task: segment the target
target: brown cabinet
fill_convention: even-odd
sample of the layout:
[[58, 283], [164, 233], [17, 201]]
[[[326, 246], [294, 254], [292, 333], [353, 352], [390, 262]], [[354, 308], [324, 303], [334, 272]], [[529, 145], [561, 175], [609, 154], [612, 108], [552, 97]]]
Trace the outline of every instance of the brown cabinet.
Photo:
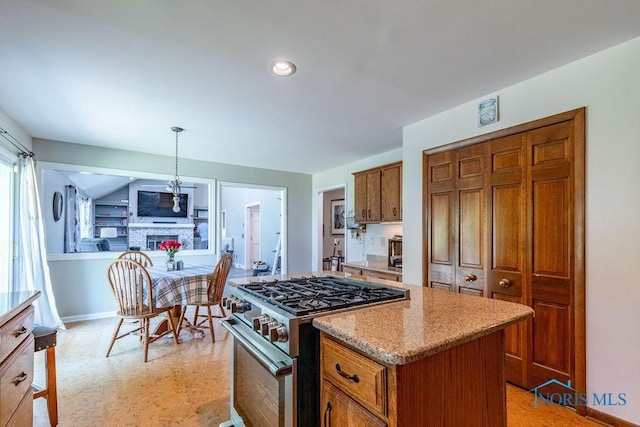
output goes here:
[[349, 426], [382, 426], [395, 427], [443, 425], [443, 419], [447, 425], [506, 426], [505, 389], [502, 356], [502, 330], [404, 365], [392, 365], [381, 362], [321, 332], [321, 426], [326, 427]]
[[354, 173], [354, 211], [355, 221], [359, 223], [372, 223], [398, 221], [402, 219], [401, 197], [402, 193], [402, 163], [399, 162], [368, 170]]
[[393, 281], [402, 281], [402, 275], [389, 272], [383, 272], [378, 270], [368, 269], [364, 267], [356, 267], [348, 266], [343, 264], [342, 266], [343, 272], [348, 273], [355, 275], [362, 275], [360, 276], [375, 278]]
[[398, 221], [402, 220], [402, 164], [398, 163], [381, 169], [381, 221]]
[[[34, 357], [34, 341], [32, 333], [33, 328], [34, 310], [32, 306], [25, 306], [18, 305], [14, 311], [4, 315], [4, 323], [0, 323], [0, 426], [11, 426], [16, 425], [27, 426], [32, 424], [32, 408], [33, 402], [31, 385], [33, 377]], [[0, 300], [2, 300], [10, 294], [0, 294]]]
[[518, 127], [512, 132], [501, 131], [496, 136], [453, 144], [450, 150], [439, 148], [425, 153], [424, 181], [426, 258], [424, 283], [428, 286], [529, 305], [535, 310], [535, 319], [505, 329], [506, 376], [509, 381], [530, 389], [552, 379], [565, 383], [570, 380], [584, 392], [584, 371], [578, 365], [583, 364], [584, 328], [584, 110], [577, 110]]

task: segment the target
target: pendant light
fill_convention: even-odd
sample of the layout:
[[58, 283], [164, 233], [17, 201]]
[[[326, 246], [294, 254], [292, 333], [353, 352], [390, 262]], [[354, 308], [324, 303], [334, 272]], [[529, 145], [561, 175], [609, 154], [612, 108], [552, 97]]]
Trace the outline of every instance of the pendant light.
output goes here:
[[175, 160], [175, 172], [174, 179], [166, 184], [166, 191], [173, 193], [173, 211], [177, 213], [180, 211], [180, 204], [181, 182], [178, 173], [178, 134], [183, 131], [183, 128], [177, 127], [175, 126], [170, 128], [175, 134], [175, 145], [176, 149]]

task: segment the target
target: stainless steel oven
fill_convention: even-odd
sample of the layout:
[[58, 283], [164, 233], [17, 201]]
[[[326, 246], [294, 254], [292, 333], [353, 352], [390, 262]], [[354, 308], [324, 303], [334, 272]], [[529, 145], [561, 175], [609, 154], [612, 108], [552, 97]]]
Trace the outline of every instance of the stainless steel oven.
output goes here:
[[408, 290], [333, 276], [264, 281], [260, 278], [236, 284], [233, 294], [224, 299], [224, 305], [231, 313], [230, 317], [222, 321], [223, 326], [234, 336], [230, 393], [231, 419], [219, 427], [314, 427], [320, 425], [319, 331], [312, 326], [312, 319], [322, 314], [351, 309], [358, 306], [408, 298]]
[[234, 338], [232, 363], [231, 384], [231, 423], [226, 425], [253, 427], [281, 427], [294, 425], [295, 407], [291, 402], [295, 402], [297, 370], [296, 361], [278, 349], [253, 337], [252, 331], [246, 324], [231, 318], [222, 322], [223, 326], [231, 332]]

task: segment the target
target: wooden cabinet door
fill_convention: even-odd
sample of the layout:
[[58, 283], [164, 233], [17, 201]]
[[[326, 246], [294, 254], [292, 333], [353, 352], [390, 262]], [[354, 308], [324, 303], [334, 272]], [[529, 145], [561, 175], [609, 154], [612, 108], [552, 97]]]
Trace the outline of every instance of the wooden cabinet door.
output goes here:
[[374, 170], [366, 173], [367, 211], [367, 221], [374, 222], [379, 222], [381, 219], [381, 170]]
[[[488, 210], [489, 215], [487, 252], [489, 259], [489, 267], [486, 280], [487, 296], [491, 298], [528, 305], [525, 295], [526, 285], [525, 267], [527, 258], [525, 249], [527, 245], [527, 218], [526, 177], [527, 163], [522, 134], [517, 134], [488, 142], [491, 168], [488, 172]], [[505, 374], [507, 381], [522, 385], [527, 384], [527, 340], [530, 329], [530, 322], [522, 322], [505, 329]]]
[[387, 424], [382, 421], [334, 386], [331, 382], [324, 380], [321, 401], [322, 419], [321, 423], [322, 427], [342, 427], [346, 426], [353, 427], [383, 427]]
[[428, 155], [425, 167], [425, 171], [428, 188], [424, 203], [426, 215], [424, 228], [427, 232], [428, 257], [426, 261], [427, 269], [424, 285], [435, 288], [449, 290], [454, 290], [456, 277], [455, 268], [457, 261], [456, 251], [454, 247], [454, 240], [457, 236], [454, 225], [455, 194], [454, 159], [455, 152], [451, 151]]
[[575, 330], [573, 326], [574, 280], [573, 266], [576, 240], [574, 235], [572, 190], [573, 186], [573, 126], [571, 122], [564, 122], [527, 132], [526, 147], [531, 157], [528, 187], [530, 226], [530, 255], [528, 259], [531, 291], [530, 304], [535, 311], [532, 334], [532, 362], [529, 374], [529, 386], [535, 387], [553, 378], [564, 383], [571, 379]]
[[401, 182], [402, 178], [401, 171], [401, 165], [397, 165], [382, 169], [381, 176], [381, 221], [398, 221], [402, 219], [401, 210]]
[[485, 184], [486, 144], [477, 144], [456, 150], [456, 207], [453, 214], [456, 232], [454, 245], [457, 249], [456, 282], [456, 288], [457, 292], [479, 296], [483, 296], [485, 277], [484, 273], [486, 256], [485, 251], [486, 221]]
[[355, 222], [360, 223], [366, 222], [367, 218], [367, 184], [366, 173], [358, 173], [354, 175], [354, 210]]

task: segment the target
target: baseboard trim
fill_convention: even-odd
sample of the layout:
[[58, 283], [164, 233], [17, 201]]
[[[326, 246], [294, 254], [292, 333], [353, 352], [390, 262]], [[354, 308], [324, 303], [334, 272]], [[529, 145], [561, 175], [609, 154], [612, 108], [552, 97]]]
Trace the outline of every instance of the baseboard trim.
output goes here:
[[637, 427], [637, 424], [632, 423], [589, 407], [586, 407], [586, 418], [590, 419], [609, 426], [616, 427]]
[[100, 319], [112, 317], [116, 317], [116, 311], [112, 312], [108, 312], [94, 313], [82, 315], [64, 317], [60, 319], [65, 323], [71, 323], [83, 321]]

